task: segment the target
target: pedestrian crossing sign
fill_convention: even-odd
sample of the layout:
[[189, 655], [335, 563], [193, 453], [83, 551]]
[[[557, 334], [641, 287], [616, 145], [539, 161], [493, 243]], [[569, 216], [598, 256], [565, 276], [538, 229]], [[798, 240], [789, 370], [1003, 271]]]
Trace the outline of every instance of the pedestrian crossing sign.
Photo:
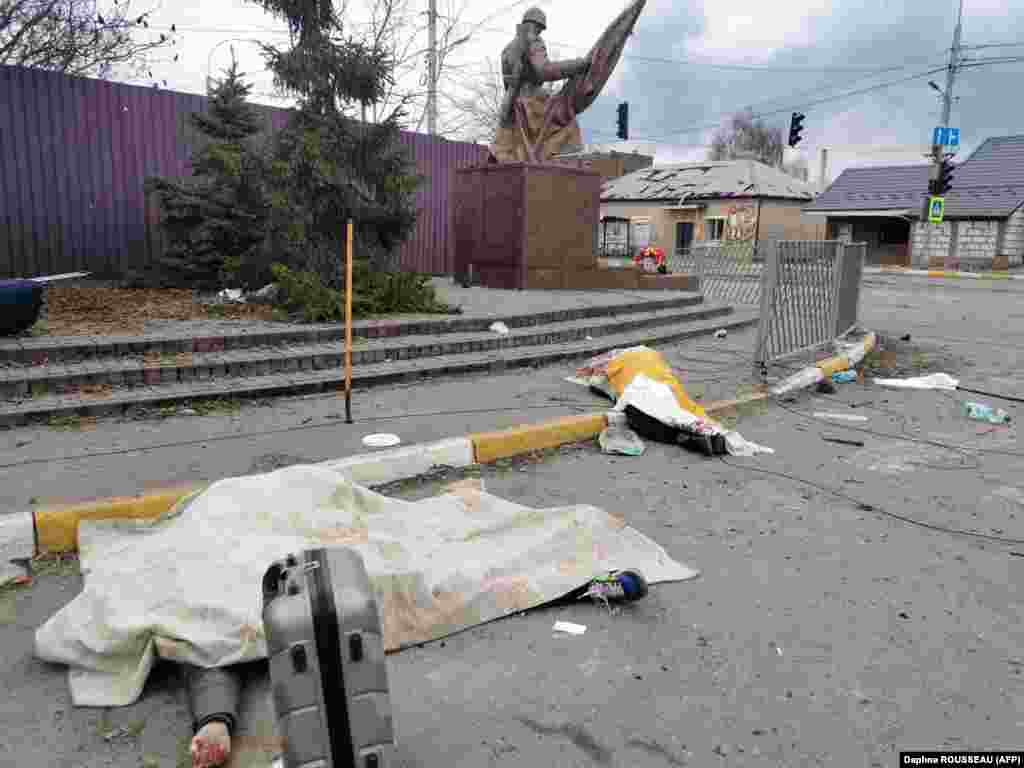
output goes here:
[[943, 222], [944, 206], [944, 197], [933, 196], [929, 198], [929, 214], [928, 219], [930, 223], [939, 224]]

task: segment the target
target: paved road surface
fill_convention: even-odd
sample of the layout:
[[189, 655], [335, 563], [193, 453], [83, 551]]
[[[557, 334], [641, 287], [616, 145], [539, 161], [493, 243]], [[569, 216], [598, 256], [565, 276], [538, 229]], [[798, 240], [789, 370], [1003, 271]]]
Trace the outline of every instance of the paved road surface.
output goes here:
[[[439, 643], [389, 657], [395, 714], [406, 766], [491, 766], [896, 766], [900, 748], [1021, 748], [1024, 705], [1022, 593], [1024, 544], [951, 534], [945, 528], [965, 529], [994, 538], [1024, 540], [1023, 462], [1015, 427], [994, 429], [965, 420], [956, 396], [847, 385], [831, 397], [806, 394], [741, 418], [743, 434], [778, 450], [772, 458], [711, 460], [652, 444], [643, 458], [605, 457], [589, 448], [566, 450], [545, 464], [485, 469], [487, 489], [536, 506], [587, 502], [626, 512], [631, 524], [703, 573], [697, 581], [656, 587], [646, 600], [617, 616], [584, 604], [504, 620]], [[32, 630], [72, 596], [80, 583], [74, 574], [48, 577], [0, 604], [9, 623], [0, 627], [3, 682], [9, 694], [0, 705], [0, 764], [74, 766], [175, 765], [177, 751], [189, 736], [180, 691], [172, 672], [160, 670], [139, 705], [106, 713], [70, 708], [62, 670], [35, 662], [29, 655]], [[868, 326], [913, 340], [897, 345], [899, 363], [908, 371], [942, 369], [979, 388], [1024, 395], [1017, 357], [1021, 348], [1020, 290], [873, 277], [864, 298]], [[547, 397], [589, 398], [545, 371], [443, 385], [450, 396], [421, 387], [390, 391], [361, 413], [478, 405], [496, 399], [537, 404]], [[170, 449], [145, 456], [6, 469], [0, 487], [23, 482], [29, 494], [72, 494], [76, 484], [96, 475], [115, 491], [135, 472], [189, 472], [186, 454]], [[237, 472], [255, 465], [255, 451], [310, 460], [343, 452], [361, 432], [339, 428], [258, 439], [257, 446], [192, 449], [198, 473]], [[129, 426], [58, 438], [26, 430], [33, 444], [5, 452], [3, 462], [32, 451], [97, 449], [109, 442], [181, 438], [198, 422], [172, 419], [155, 432], [132, 432]], [[388, 423], [387, 427], [415, 441], [506, 418], [492, 415]], [[253, 750], [268, 736], [261, 672], [255, 668], [246, 721]], [[281, 425], [329, 410], [327, 405], [292, 401], [288, 411], [244, 410]], [[737, 359], [704, 345], [706, 377], [715, 388], [735, 385], [721, 361]], [[835, 410], [867, 416], [866, 432], [814, 420], [810, 413]], [[583, 637], [554, 637], [550, 627], [558, 618], [588, 625]], [[140, 724], [141, 733], [106, 742], [100, 732], [118, 724]], [[822, 434], [864, 440], [863, 448], [826, 443]]]

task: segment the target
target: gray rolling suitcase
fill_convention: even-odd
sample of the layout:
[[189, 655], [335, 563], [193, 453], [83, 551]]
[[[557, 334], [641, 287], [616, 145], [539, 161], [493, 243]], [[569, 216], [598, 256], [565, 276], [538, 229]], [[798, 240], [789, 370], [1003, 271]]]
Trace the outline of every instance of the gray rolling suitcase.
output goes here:
[[361, 556], [350, 548], [308, 549], [271, 564], [263, 579], [263, 621], [267, 641], [273, 700], [283, 746], [282, 758], [285, 768], [388, 768], [394, 760], [395, 746], [381, 623], [373, 591]]

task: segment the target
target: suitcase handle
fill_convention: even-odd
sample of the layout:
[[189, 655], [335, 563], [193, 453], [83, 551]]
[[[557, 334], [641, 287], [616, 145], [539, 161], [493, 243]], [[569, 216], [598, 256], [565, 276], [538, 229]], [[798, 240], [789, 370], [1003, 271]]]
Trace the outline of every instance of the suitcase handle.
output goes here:
[[267, 570], [264, 575], [262, 585], [263, 596], [265, 605], [270, 600], [278, 596], [281, 584], [286, 576], [286, 572], [280, 563], [273, 563]]

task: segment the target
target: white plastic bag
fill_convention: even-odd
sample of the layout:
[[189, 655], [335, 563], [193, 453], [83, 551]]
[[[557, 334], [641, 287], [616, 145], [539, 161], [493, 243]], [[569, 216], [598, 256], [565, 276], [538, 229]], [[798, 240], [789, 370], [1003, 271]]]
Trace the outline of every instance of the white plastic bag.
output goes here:
[[902, 379], [874, 379], [874, 383], [885, 387], [925, 390], [946, 390], [951, 391], [956, 390], [959, 381], [945, 373], [936, 373], [932, 375]]
[[637, 434], [627, 427], [616, 425], [610, 425], [600, 433], [598, 441], [603, 453], [636, 456], [642, 455], [645, 449], [645, 444]]

